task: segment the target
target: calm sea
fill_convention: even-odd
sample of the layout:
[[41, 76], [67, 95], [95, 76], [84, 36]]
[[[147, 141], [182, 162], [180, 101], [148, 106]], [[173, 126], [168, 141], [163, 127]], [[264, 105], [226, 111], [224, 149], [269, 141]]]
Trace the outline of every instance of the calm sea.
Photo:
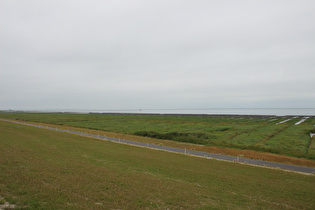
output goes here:
[[231, 109], [227, 108], [223, 109], [215, 108], [217, 109], [134, 109], [126, 110], [128, 109], [122, 110], [106, 110], [92, 111], [90, 112], [105, 113], [138, 113], [147, 114], [145, 113], [152, 114], [211, 114], [242, 115], [275, 115], [279, 116], [292, 115], [311, 116], [315, 116], [315, 108], [307, 108], [303, 109], [299, 108], [285, 108], [287, 109], [276, 108], [272, 109], [272, 108], [267, 109], [257, 108], [245, 108]]

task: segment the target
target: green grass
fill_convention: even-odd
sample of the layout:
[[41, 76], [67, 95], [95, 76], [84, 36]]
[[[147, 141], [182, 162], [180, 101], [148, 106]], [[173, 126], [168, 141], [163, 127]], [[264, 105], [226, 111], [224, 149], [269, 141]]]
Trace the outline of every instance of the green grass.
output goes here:
[[[315, 128], [314, 127], [314, 119], [308, 119], [306, 122], [298, 125], [293, 125], [289, 126], [284, 130], [277, 135], [275, 136], [265, 143], [264, 147], [269, 148], [279, 148], [279, 153], [288, 154], [294, 154], [298, 157], [303, 157], [305, 156], [314, 158], [313, 154], [309, 152], [310, 142], [312, 141], [310, 137], [310, 131]], [[293, 121], [294, 124], [297, 121]]]
[[315, 158], [315, 137], [313, 136], [309, 143], [308, 151], [307, 152], [308, 156], [313, 158], [314, 160]]
[[219, 116], [215, 117], [195, 116], [179, 116], [157, 115], [118, 115], [84, 114], [30, 113], [9, 113], [1, 112], [0, 117], [21, 120], [71, 126], [133, 135], [146, 136], [163, 139], [213, 146], [246, 149], [264, 152], [268, 152], [295, 157], [301, 157], [309, 159], [315, 159], [314, 155], [313, 148], [309, 134], [314, 128], [315, 118], [311, 118], [298, 125], [293, 125], [302, 118], [296, 118], [284, 123], [276, 124], [290, 118], [280, 117], [273, 121], [270, 121], [275, 118], [230, 117]]
[[4, 122], [0, 122], [0, 196], [21, 208], [38, 209], [133, 209], [149, 208], [176, 209], [182, 208], [189, 209], [211, 208], [228, 209], [242, 208], [285, 209], [315, 209], [314, 199], [315, 175], [303, 175], [289, 172], [243, 165], [233, 163], [194, 157], [119, 144], [53, 131]]

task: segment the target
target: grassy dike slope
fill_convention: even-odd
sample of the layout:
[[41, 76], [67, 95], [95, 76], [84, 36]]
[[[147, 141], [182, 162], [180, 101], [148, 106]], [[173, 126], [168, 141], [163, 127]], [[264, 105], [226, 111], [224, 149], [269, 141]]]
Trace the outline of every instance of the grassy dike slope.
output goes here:
[[119, 144], [53, 131], [4, 122], [0, 122], [0, 196], [19, 207], [54, 209], [95, 209], [122, 208], [126, 209], [145, 208], [212, 208], [257, 208], [280, 209], [286, 208], [301, 209], [315, 209], [315, 175], [305, 175], [226, 162], [199, 158]]

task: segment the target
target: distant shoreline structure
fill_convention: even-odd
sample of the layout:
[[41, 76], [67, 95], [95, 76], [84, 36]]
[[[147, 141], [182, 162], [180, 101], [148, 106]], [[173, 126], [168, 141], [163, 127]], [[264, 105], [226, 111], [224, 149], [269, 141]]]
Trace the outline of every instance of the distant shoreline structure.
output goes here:
[[207, 109], [136, 109], [98, 110], [86, 110], [72, 109], [68, 109], [60, 110], [62, 109], [46, 110], [0, 110], [5, 112], [26, 113], [62, 113], [85, 114], [99, 114], [132, 115], [158, 115], [181, 116], [199, 116], [203, 117], [218, 116], [223, 116], [256, 117], [315, 117], [315, 108], [266, 108], [268, 109], [260, 108], [211, 108]]
[[[259, 118], [280, 117], [315, 117], [315, 115], [261, 115], [243, 114], [180, 114], [162, 113], [117, 113], [113, 112], [113, 113], [108, 112], [104, 113], [92, 112], [90, 112], [86, 114], [91, 114], [110, 115], [147, 115], [166, 116], [189, 116], [208, 117], [240, 117]], [[70, 113], [72, 112], [67, 112]]]

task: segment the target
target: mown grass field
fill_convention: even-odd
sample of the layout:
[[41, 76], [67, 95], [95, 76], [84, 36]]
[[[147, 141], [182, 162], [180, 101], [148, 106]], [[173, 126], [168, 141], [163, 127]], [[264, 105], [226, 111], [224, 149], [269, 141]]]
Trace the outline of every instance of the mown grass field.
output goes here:
[[[294, 124], [304, 118], [282, 117], [258, 117], [260, 118], [234, 116], [236, 117], [218, 116], [205, 117], [197, 116], [180, 116], [158, 115], [121, 115], [99, 114], [85, 114], [29, 113], [9, 113], [1, 112], [0, 117], [19, 120], [48, 123], [58, 125], [63, 125], [124, 134], [135, 135], [182, 142], [192, 143], [202, 145], [251, 150], [265, 152], [315, 160], [315, 139], [310, 139], [310, 131], [315, 132], [315, 117], [308, 118], [305, 122], [298, 125]], [[290, 121], [282, 123], [285, 119]]]
[[315, 209], [315, 176], [282, 171], [194, 157], [114, 143], [43, 129], [31, 127], [0, 121], [0, 196], [12, 204], [16, 204], [18, 208], [41, 209], [142, 209], [146, 208], [195, 209], [211, 208], [226, 209], [244, 208], [255, 209], [259, 208], [268, 209]]

